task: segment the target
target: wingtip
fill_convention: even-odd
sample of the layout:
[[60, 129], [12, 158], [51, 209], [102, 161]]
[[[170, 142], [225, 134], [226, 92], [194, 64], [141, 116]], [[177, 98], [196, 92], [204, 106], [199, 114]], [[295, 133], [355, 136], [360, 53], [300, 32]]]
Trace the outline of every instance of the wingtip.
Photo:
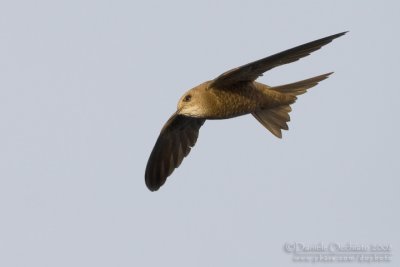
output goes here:
[[329, 37], [322, 38], [322, 40], [328, 40], [329, 42], [344, 35], [350, 31], [345, 31], [343, 32], [342, 32], [328, 36]]
[[146, 180], [145, 179], [146, 185], [149, 191], [153, 192], [157, 191], [160, 187], [160, 186], [149, 183], [149, 182], [150, 181]]
[[145, 184], [149, 191], [153, 192], [158, 190], [163, 184], [159, 178], [160, 177], [154, 176], [155, 174], [150, 171], [154, 166], [149, 165], [150, 159], [147, 166], [146, 165], [145, 178]]
[[334, 35], [332, 35], [333, 38], [337, 38], [342, 36], [348, 33], [350, 31], [343, 31], [345, 32], [338, 33]]
[[147, 179], [145, 179], [145, 183], [148, 190], [152, 192], [156, 190], [151, 184], [150, 185]]

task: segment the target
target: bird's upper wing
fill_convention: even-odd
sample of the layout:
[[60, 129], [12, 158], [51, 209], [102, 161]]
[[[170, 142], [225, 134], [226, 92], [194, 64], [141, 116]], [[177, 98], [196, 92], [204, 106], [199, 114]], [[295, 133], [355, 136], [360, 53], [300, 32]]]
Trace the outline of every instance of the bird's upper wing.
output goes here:
[[284, 51], [273, 55], [247, 64], [230, 70], [222, 74], [216, 78], [211, 82], [210, 86], [226, 88], [228, 86], [238, 82], [247, 82], [256, 80], [260, 76], [265, 72], [275, 67], [293, 62], [307, 56], [311, 53], [319, 49], [323, 46], [329, 43], [336, 38], [337, 38], [347, 33], [344, 32], [333, 35], [307, 43]]
[[197, 140], [200, 127], [204, 124], [205, 119], [194, 118], [181, 115], [174, 113], [163, 127], [150, 156], [148, 161], [145, 173], [145, 181], [148, 188], [152, 191], [158, 190], [165, 182], [167, 178], [173, 171], [176, 168], [180, 165], [184, 157], [188, 155], [191, 149], [195, 144]]

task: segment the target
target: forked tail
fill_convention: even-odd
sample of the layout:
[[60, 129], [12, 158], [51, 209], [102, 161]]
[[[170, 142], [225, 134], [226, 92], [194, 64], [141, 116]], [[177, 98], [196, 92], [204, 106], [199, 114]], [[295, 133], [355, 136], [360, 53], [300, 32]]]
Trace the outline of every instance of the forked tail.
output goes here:
[[[278, 138], [282, 138], [281, 129], [288, 130], [287, 122], [291, 120], [290, 119], [289, 113], [291, 109], [290, 105], [282, 105], [275, 108], [269, 109], [263, 109], [252, 113], [253, 116], [266, 128], [273, 134]], [[303, 94], [309, 89], [317, 85], [320, 81], [324, 80], [330, 76], [333, 72], [328, 73], [311, 78], [293, 83], [274, 87], [269, 88], [269, 90], [273, 90], [282, 93], [289, 94], [295, 96]]]

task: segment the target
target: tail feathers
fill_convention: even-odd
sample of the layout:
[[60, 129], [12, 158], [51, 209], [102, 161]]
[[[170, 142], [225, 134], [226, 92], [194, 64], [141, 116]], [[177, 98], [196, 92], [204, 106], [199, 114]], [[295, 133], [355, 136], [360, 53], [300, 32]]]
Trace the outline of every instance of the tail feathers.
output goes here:
[[259, 122], [273, 134], [278, 138], [282, 138], [282, 134], [281, 129], [288, 130], [287, 122], [290, 121], [290, 117], [288, 113], [291, 111], [291, 107], [288, 105], [284, 105], [271, 109], [265, 109], [254, 112], [252, 114]]
[[[281, 130], [288, 130], [287, 122], [291, 120], [290, 119], [289, 112], [291, 112], [290, 104], [288, 104], [269, 109], [264, 109], [253, 112], [252, 115], [266, 128], [273, 134], [278, 138], [282, 138], [282, 134]], [[334, 72], [331, 72], [311, 78], [297, 82], [289, 84], [273, 87], [269, 89], [295, 97], [304, 93], [310, 88], [315, 86], [321, 81], [326, 79]]]
[[299, 95], [304, 94], [307, 90], [308, 89], [313, 87], [323, 80], [327, 79], [334, 72], [330, 72], [330, 73], [323, 74], [315, 77], [300, 81], [294, 83], [277, 86], [270, 88], [272, 90], [277, 91], [282, 93], [286, 93], [295, 95]]

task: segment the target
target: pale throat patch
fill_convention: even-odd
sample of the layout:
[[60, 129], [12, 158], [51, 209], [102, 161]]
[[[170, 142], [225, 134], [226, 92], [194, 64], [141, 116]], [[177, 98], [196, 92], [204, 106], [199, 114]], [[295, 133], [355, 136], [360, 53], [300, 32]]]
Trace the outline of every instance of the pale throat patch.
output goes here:
[[205, 111], [202, 107], [195, 105], [190, 105], [192, 106], [187, 106], [183, 107], [180, 113], [184, 115], [190, 116], [193, 117], [201, 117], [205, 115], [204, 112]]

